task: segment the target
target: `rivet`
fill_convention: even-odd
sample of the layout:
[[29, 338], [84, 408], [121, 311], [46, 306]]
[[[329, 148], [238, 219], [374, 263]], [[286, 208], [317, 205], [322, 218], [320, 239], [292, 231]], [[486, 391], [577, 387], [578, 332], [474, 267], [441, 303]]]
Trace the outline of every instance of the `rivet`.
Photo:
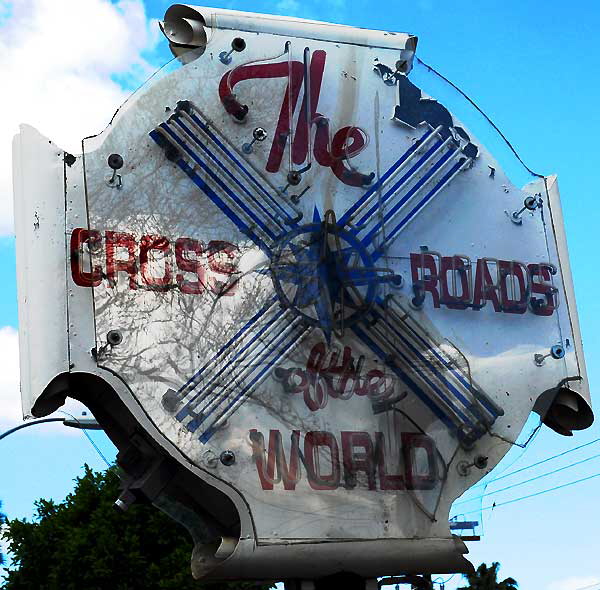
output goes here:
[[115, 346], [120, 344], [121, 343], [123, 338], [121, 333], [117, 330], [110, 330], [107, 334], [107, 341], [111, 346]]
[[234, 464], [236, 459], [234, 452], [230, 450], [226, 450], [221, 453], [220, 458], [221, 463], [226, 466], [230, 466]]
[[252, 153], [253, 149], [253, 145], [256, 141], [260, 142], [264, 141], [267, 137], [267, 133], [265, 129], [261, 127], [256, 127], [253, 131], [253, 139], [248, 143], [244, 143], [242, 146], [242, 151], [246, 154]]
[[122, 185], [121, 175], [117, 174], [117, 170], [122, 169], [124, 162], [122, 156], [118, 154], [114, 153], [109, 155], [107, 162], [109, 167], [113, 170], [112, 176], [107, 182], [108, 185], [120, 189]]
[[523, 207], [519, 210], [514, 212], [509, 216], [511, 220], [514, 224], [521, 225], [522, 223], [522, 214], [527, 210], [531, 211], [535, 211], [541, 204], [541, 197], [539, 194], [534, 196], [529, 196], [524, 199], [524, 203]]
[[219, 54], [219, 58], [222, 63], [226, 65], [230, 64], [232, 60], [231, 55], [234, 52], [239, 52], [243, 51], [246, 47], [246, 43], [244, 39], [239, 37], [237, 37], [232, 40], [231, 44], [231, 48], [228, 52], [224, 51]]

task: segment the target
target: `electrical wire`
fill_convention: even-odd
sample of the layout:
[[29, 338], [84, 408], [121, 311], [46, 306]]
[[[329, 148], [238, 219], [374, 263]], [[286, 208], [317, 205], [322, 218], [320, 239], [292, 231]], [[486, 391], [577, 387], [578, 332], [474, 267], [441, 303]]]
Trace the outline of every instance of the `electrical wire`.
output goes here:
[[[436, 578], [432, 581], [434, 584], [438, 584], [441, 586], [443, 586], [453, 579], [457, 574], [453, 574], [445, 580], [437, 581], [441, 579], [441, 576]], [[582, 589], [576, 589], [579, 590], [584, 590]]]
[[[562, 452], [537, 462], [524, 467], [499, 476], [489, 481], [485, 481], [470, 488], [471, 490], [483, 487], [486, 488], [490, 485], [498, 481], [524, 471], [528, 470], [532, 468], [581, 449], [596, 443], [600, 441], [600, 437], [573, 448]], [[456, 506], [477, 500], [481, 500], [486, 496], [508, 489], [510, 486], [501, 490], [495, 490], [494, 492], [486, 493], [485, 488], [483, 493], [475, 497], [458, 502], [452, 506]], [[479, 510], [475, 511], [470, 511], [468, 514], [479, 512]]]
[[587, 462], [591, 460], [599, 458], [600, 454], [597, 454], [579, 461], [553, 470], [526, 480], [515, 483], [500, 489], [484, 493], [479, 496], [469, 499], [463, 500], [454, 504], [455, 506], [475, 501], [487, 496], [499, 493], [537, 480], [554, 474]]
[[564, 488], [596, 478], [600, 476], [600, 472], [598, 472], [589, 476], [563, 484], [549, 488], [530, 494], [499, 503], [495, 502], [491, 505], [483, 507], [481, 509], [460, 513], [460, 516], [464, 516], [482, 512], [486, 510], [490, 510], [515, 503], [527, 499], [545, 494], [557, 490]]
[[[84, 427], [81, 430], [90, 443], [108, 467], [111, 467], [111, 463], [107, 459], [93, 440]], [[79, 423], [80, 422], [76, 417], [69, 413], [61, 410], [58, 411], [61, 413], [71, 417], [71, 418]]]
[[471, 487], [470, 490], [490, 485], [495, 482], [532, 468], [581, 449], [596, 443], [600, 441], [600, 437], [591, 441], [547, 458], [524, 467], [499, 476], [488, 481], [477, 484]]
[[[526, 441], [524, 444], [520, 444], [515, 441], [515, 446], [520, 448], [521, 450], [515, 458], [508, 464], [502, 468], [496, 476], [495, 479], [499, 479], [519, 461], [523, 458], [524, 455], [530, 447], [529, 446], [536, 438], [539, 433], [543, 424], [541, 420], [528, 436]], [[492, 484], [494, 480], [486, 481], [479, 485], [474, 487], [479, 487], [484, 486], [483, 493], [485, 493], [487, 486]], [[483, 520], [480, 524], [481, 528], [481, 533], [483, 536], [485, 529], [485, 524]], [[479, 500], [481, 500], [483, 496], [479, 496]]]
[[511, 143], [497, 126], [485, 112], [461, 89], [433, 67], [427, 64], [417, 57], [418, 62], [446, 82], [464, 97], [485, 119], [494, 129], [499, 135], [525, 169], [531, 174], [539, 178], [544, 178], [544, 176], [533, 171], [527, 166]]
[[25, 422], [14, 427], [0, 434], [0, 440], [17, 431], [27, 427], [33, 426], [37, 424], [45, 423], [62, 421], [63, 419], [52, 417], [48, 418], [43, 418], [38, 420], [30, 421]]
[[97, 445], [90, 436], [85, 429], [82, 429], [84, 434], [98, 454], [102, 459], [105, 463], [107, 467], [111, 467], [111, 463], [109, 462], [105, 456], [101, 451]]

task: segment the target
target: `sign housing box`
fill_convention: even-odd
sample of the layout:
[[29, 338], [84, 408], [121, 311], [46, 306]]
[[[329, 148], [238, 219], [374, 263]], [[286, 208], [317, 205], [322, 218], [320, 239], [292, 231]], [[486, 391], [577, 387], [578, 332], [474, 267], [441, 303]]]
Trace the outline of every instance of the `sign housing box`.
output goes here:
[[469, 571], [465, 544], [448, 529], [450, 504], [500, 461], [516, 440], [532, 410], [561, 435], [590, 426], [592, 415], [556, 178], [540, 176], [520, 190], [468, 128], [413, 81], [415, 36], [223, 10], [173, 5], [161, 26], [181, 66], [134, 94], [99, 136], [83, 139], [81, 156], [68, 155], [27, 125], [14, 140], [14, 158], [22, 396], [25, 417], [48, 415], [70, 396], [86, 403], [120, 450], [118, 460], [128, 476], [121, 506], [143, 495], [186, 526], [194, 538], [193, 573], [217, 579], [314, 578], [348, 570], [369, 579], [386, 574]]

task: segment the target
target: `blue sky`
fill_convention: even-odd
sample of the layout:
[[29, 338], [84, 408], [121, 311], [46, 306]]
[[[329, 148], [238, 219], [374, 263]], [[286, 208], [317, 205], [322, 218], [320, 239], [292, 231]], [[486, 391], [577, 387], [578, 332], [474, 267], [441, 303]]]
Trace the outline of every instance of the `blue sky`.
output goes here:
[[[598, 36], [600, 12], [599, 4], [577, 0], [567, 4], [559, 1], [443, 3], [433, 0], [399, 3], [388, 0], [377, 4], [363, 0], [319, 2], [315, 0], [240, 1], [212, 5], [258, 12], [288, 14], [371, 28], [412, 32], [419, 37], [418, 56], [455, 82], [492, 117], [532, 169], [543, 174], [558, 173], [592, 395], [600, 382], [600, 318], [599, 297], [600, 281], [591, 263], [595, 258], [600, 217], [595, 175], [598, 156], [595, 138], [600, 137], [600, 118], [595, 109], [600, 96]], [[105, 0], [65, 0], [51, 3], [56, 16], [47, 38], [66, 36], [68, 23], [59, 14], [76, 6], [106, 16], [109, 27], [123, 26], [123, 31], [144, 30], [142, 42], [111, 46], [115, 54], [102, 63], [93, 46], [66, 69], [50, 74], [43, 85], [53, 109], [44, 116], [39, 89], [26, 79], [18, 79], [21, 89], [11, 104], [0, 103], [11, 110], [11, 124], [33, 122], [52, 138], [64, 139], [62, 145], [100, 129], [111, 116], [115, 105], [153, 68], [169, 58], [165, 44], [156, 33], [156, 18], [161, 18], [169, 2], [129, 0], [111, 5]], [[523, 590], [573, 590], [600, 581], [597, 496], [600, 492], [600, 478], [485, 513], [482, 542], [469, 544], [474, 563], [501, 561], [501, 575], [515, 577]], [[39, 430], [29, 429], [1, 441], [2, 470], [0, 496], [9, 517], [32, 516], [33, 501], [40, 496], [62, 499], [71, 489], [84, 461], [98, 469], [106, 466], [87, 439], [79, 432], [65, 433], [60, 425], [52, 425]], [[0, 327], [17, 328], [14, 239], [10, 234], [10, 183], [9, 134], [0, 132], [0, 227], [5, 228], [0, 239]], [[600, 437], [600, 425], [568, 439], [543, 429], [524, 453], [517, 448], [504, 460], [513, 470]], [[484, 504], [511, 499], [600, 472], [600, 458], [541, 480], [484, 499]], [[600, 452], [600, 443], [596, 443], [503, 483], [512, 483]], [[96, 89], [92, 103], [71, 113], [59, 103], [65, 88], [76, 96], [82, 87]], [[0, 0], [0, 38], [9, 39], [18, 12], [10, 1]], [[93, 431], [90, 435], [110, 460], [116, 451], [102, 434]], [[46, 16], [47, 0], [28, 0], [17, 4]], [[12, 106], [25, 95], [31, 103], [29, 110]], [[8, 379], [11, 390], [0, 398], [0, 403], [19, 394]], [[479, 502], [462, 506], [466, 510], [477, 510]], [[4, 339], [14, 350], [15, 338]], [[0, 58], [0, 68], [5, 68], [7, 58]], [[8, 370], [5, 363], [0, 362], [0, 370]], [[456, 576], [447, 587], [461, 580]]]

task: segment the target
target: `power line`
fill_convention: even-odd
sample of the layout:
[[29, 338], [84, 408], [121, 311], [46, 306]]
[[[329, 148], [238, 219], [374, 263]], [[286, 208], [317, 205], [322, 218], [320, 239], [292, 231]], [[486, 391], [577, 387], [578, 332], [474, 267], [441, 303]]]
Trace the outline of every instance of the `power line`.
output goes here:
[[[107, 459], [93, 440], [88, 433], [87, 430], [82, 428], [82, 431], [99, 456], [100, 456], [107, 466], [107, 467], [111, 467], [111, 463]], [[70, 416], [74, 420], [78, 422], [80, 421], [71, 414], [62, 410], [59, 410], [60, 413]]]
[[600, 441], [600, 437], [596, 439], [560, 453], [537, 462], [511, 472], [494, 478], [486, 482], [482, 482], [475, 485], [470, 488], [471, 490], [490, 485], [495, 482], [532, 468], [581, 449], [596, 443]]
[[24, 422], [0, 434], [0, 440], [17, 431], [27, 427], [33, 426], [38, 424], [45, 423], [63, 421], [62, 418], [51, 417], [49, 418], [44, 418], [36, 420]]
[[587, 462], [591, 460], [599, 458], [600, 454], [597, 454], [592, 456], [571, 464], [553, 470], [526, 480], [512, 484], [503, 488], [484, 493], [479, 496], [461, 501], [456, 503], [455, 506], [475, 501], [487, 496], [499, 493], [534, 481], [565, 470]]
[[434, 68], [417, 57], [416, 60], [425, 67], [446, 82], [464, 97], [485, 119], [499, 135], [522, 165], [530, 174], [539, 178], [544, 178], [544, 176], [535, 172], [526, 165], [510, 141], [506, 137], [496, 124], [492, 120], [464, 91]]
[[[434, 584], [438, 584], [441, 586], [443, 586], [453, 579], [457, 574], [453, 574], [445, 580], [443, 580], [440, 575], [432, 581]], [[579, 590], [584, 590], [582, 589], [576, 589]]]
[[111, 467], [111, 463], [109, 462], [105, 456], [101, 451], [97, 445], [90, 436], [84, 428], [83, 432], [86, 437], [99, 455], [108, 467]]
[[499, 503], [495, 502], [491, 505], [483, 507], [480, 509], [462, 513], [460, 513], [461, 516], [465, 516], [471, 514], [478, 513], [515, 503], [519, 501], [542, 495], [546, 493], [574, 485], [586, 481], [593, 479], [600, 476], [600, 472], [583, 478], [536, 492], [531, 494], [509, 500]]

